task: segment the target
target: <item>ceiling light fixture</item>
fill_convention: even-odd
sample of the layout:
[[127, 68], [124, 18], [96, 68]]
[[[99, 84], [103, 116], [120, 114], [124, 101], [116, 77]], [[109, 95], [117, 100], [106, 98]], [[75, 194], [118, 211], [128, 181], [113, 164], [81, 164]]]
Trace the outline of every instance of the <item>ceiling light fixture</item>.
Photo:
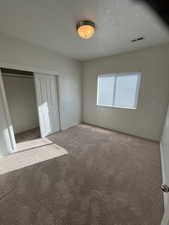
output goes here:
[[96, 28], [96, 26], [94, 22], [87, 20], [83, 20], [85, 21], [81, 21], [77, 23], [76, 28], [77, 31], [80, 37], [84, 39], [89, 39], [94, 35]]

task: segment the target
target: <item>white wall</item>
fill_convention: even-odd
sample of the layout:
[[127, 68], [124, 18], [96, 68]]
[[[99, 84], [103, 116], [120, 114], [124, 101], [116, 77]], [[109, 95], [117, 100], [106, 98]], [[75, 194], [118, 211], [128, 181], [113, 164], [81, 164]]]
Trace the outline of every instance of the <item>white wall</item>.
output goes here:
[[[104, 127], [151, 139], [156, 140], [160, 140], [163, 125], [169, 99], [169, 66], [168, 62], [169, 54], [169, 45], [159, 46], [160, 47], [146, 49], [129, 53], [108, 57], [106, 57], [86, 62], [83, 65], [84, 72], [83, 77], [83, 99], [84, 103], [83, 108], [83, 121], [87, 123], [93, 124]], [[97, 75], [107, 73], [124, 73], [127, 72], [141, 72], [142, 76], [138, 108], [134, 110], [101, 107], [96, 106], [97, 82]]]
[[17, 133], [31, 129], [39, 126], [38, 115], [36, 101], [36, 97], [34, 85], [34, 79], [26, 78], [14, 77], [4, 76], [8, 74], [4, 74], [3, 79], [9, 108], [13, 126], [14, 128], [14, 132]]
[[59, 84], [60, 104], [61, 128], [64, 129], [73, 126], [77, 124], [81, 121], [81, 63], [77, 61], [47, 50], [40, 47], [34, 46], [25, 42], [16, 39], [10, 38], [4, 35], [0, 34], [0, 66], [10, 68], [17, 69], [21, 69], [36, 72], [49, 73], [59, 75]]

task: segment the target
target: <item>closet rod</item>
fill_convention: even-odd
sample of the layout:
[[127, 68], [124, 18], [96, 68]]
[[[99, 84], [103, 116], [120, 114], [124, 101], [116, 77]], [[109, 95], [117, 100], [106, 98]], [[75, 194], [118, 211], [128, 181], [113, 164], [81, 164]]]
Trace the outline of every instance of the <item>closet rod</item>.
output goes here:
[[23, 75], [18, 75], [6, 74], [2, 74], [3, 77], [8, 77], [15, 78], [19, 78], [30, 79], [34, 79], [34, 77], [29, 75], [25, 75], [21, 74]]
[[22, 70], [11, 69], [5, 68], [0, 68], [3, 74], [4, 73], [9, 74], [20, 75], [20, 74], [24, 75], [28, 75], [29, 77], [29, 75], [32, 76], [33, 74], [33, 72], [26, 71]]

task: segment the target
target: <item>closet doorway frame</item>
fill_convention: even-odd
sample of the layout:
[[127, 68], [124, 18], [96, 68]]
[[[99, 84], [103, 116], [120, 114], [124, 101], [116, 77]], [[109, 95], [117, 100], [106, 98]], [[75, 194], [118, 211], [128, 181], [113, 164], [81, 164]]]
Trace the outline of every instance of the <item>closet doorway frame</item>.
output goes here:
[[[25, 71], [33, 73], [34, 85], [35, 83], [35, 74], [40, 74], [56, 76], [57, 90], [58, 109], [59, 123], [59, 131], [63, 130], [62, 129], [61, 122], [61, 113], [60, 108], [61, 110], [60, 95], [60, 77], [58, 72], [49, 70], [41, 69], [36, 69], [38, 68], [24, 66], [7, 64], [5, 63], [0, 63], [0, 70], [4, 68], [6, 69]], [[17, 152], [16, 147], [16, 142], [14, 133], [13, 129], [13, 125], [11, 121], [11, 116], [9, 111], [8, 102], [6, 97], [6, 93], [4, 89], [4, 84], [3, 80], [4, 79], [0, 80], [0, 88], [2, 88], [3, 97], [4, 102], [3, 107], [4, 105], [5, 116], [6, 122], [8, 126], [9, 143], [6, 144], [11, 147], [7, 150], [6, 155], [10, 154], [11, 153]], [[37, 109], [38, 109], [37, 94], [36, 95], [36, 105]], [[38, 113], [39, 127], [40, 125], [39, 110], [38, 111]], [[37, 93], [36, 86], [35, 84], [35, 93]], [[42, 138], [42, 133], [41, 136]], [[11, 137], [12, 135], [12, 139]]]

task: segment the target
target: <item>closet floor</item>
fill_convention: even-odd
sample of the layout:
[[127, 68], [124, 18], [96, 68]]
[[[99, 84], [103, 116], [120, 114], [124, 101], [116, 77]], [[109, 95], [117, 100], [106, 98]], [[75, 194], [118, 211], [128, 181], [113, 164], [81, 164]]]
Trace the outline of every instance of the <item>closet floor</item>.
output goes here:
[[33, 129], [19, 133], [15, 135], [16, 143], [24, 142], [26, 141], [33, 140], [39, 138], [40, 138], [40, 128], [35, 128]]

